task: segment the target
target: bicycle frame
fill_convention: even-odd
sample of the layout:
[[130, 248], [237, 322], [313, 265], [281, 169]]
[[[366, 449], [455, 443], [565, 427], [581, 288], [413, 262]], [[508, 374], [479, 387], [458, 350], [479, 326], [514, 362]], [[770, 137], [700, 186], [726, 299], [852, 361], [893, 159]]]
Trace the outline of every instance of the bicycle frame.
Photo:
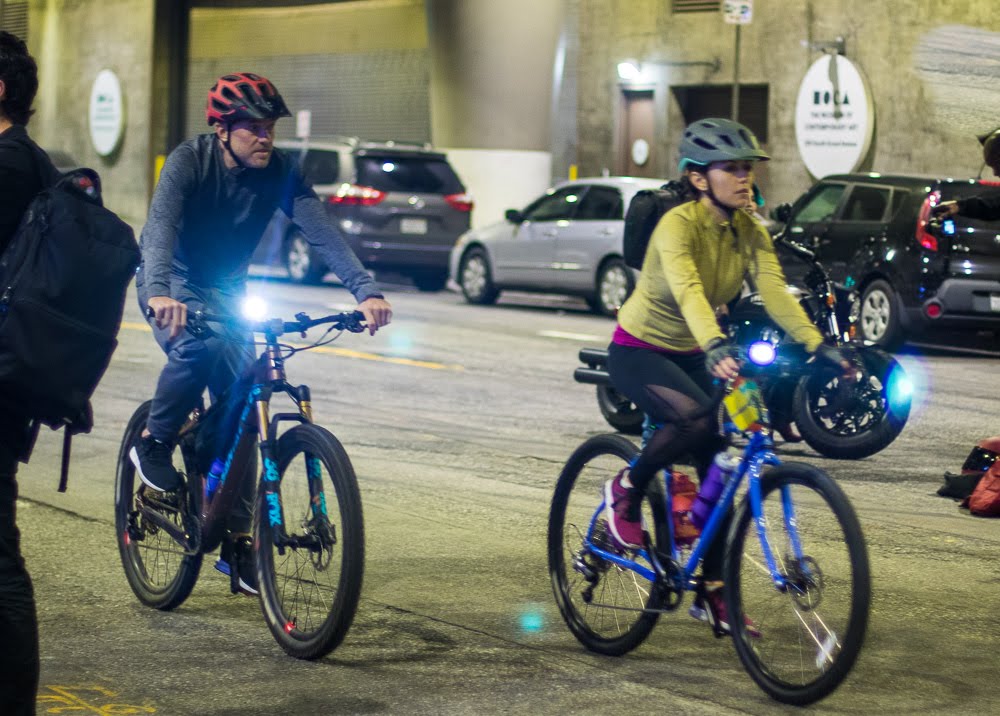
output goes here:
[[[661, 556], [644, 549], [636, 550], [635, 554], [649, 565], [596, 546], [593, 539], [596, 527], [605, 509], [605, 502], [601, 502], [591, 519], [585, 539], [585, 546], [594, 555], [638, 574], [651, 582], [664, 582], [679, 591], [692, 591], [698, 588], [699, 582], [694, 575], [708, 548], [718, 536], [718, 532], [727, 514], [734, 504], [736, 493], [746, 477], [749, 481], [748, 494], [752, 513], [768, 570], [777, 589], [786, 589], [786, 581], [779, 568], [767, 536], [767, 527], [762, 507], [761, 472], [764, 465], [780, 466], [780, 460], [774, 452], [772, 440], [763, 430], [751, 433], [738, 466], [729, 480], [703, 528], [699, 540], [677, 575], [663, 564]], [[664, 472], [664, 504], [667, 516], [666, 525], [669, 535], [670, 557], [673, 564], [679, 565], [681, 554], [675, 540], [673, 524], [671, 487], [672, 471], [667, 468]], [[782, 501], [785, 525], [791, 537], [791, 548], [801, 564], [803, 555], [801, 543], [798, 537], [795, 510], [788, 490], [783, 488]], [[726, 423], [724, 429], [730, 433], [740, 433], [734, 424]]]
[[[275, 544], [282, 545], [288, 542], [283, 526], [278, 486], [280, 481], [276, 455], [278, 424], [287, 421], [312, 423], [311, 394], [308, 385], [292, 386], [287, 381], [277, 335], [268, 331], [265, 335], [266, 347], [251, 369], [254, 382], [241, 393], [231, 396], [228, 400], [242, 402], [243, 406], [230, 447], [226, 455], [219, 485], [211, 503], [203, 500], [204, 486], [198, 484], [197, 475], [189, 475], [189, 488], [198, 494], [197, 504], [201, 505], [201, 540], [199, 551], [210, 552], [224, 540], [226, 519], [245, 479], [254, 479], [247, 476], [256, 439], [258, 443], [262, 464], [262, 488], [270, 526], [275, 530]], [[310, 465], [308, 471], [314, 513], [318, 516], [327, 514], [321, 486], [313, 479], [319, 476], [319, 467]], [[270, 414], [270, 402], [274, 392], [284, 392], [296, 405], [299, 412]], [[196, 458], [191, 438], [201, 425], [201, 420], [189, 420], [180, 431], [179, 441], [183, 449], [190, 451], [187, 457]], [[210, 409], [223, 409], [222, 404], [215, 404]]]

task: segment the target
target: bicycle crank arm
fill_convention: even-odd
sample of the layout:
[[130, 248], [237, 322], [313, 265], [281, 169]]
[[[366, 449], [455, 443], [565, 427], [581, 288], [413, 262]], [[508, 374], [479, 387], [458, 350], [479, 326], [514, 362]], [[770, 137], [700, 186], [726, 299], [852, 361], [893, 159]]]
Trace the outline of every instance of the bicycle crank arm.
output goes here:
[[194, 553], [194, 547], [192, 546], [190, 536], [171, 521], [165, 517], [159, 512], [147, 506], [142, 506], [140, 510], [143, 516], [165, 532], [189, 553]]

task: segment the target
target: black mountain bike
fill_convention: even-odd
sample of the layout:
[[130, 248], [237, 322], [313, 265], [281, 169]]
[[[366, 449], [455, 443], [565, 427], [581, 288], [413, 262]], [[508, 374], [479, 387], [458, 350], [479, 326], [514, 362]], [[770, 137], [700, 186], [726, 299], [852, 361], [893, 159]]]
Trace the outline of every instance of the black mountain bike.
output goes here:
[[[361, 501], [355, 473], [344, 448], [333, 434], [312, 422], [310, 389], [306, 385], [292, 386], [286, 381], [285, 360], [294, 353], [331, 342], [344, 331], [364, 331], [362, 313], [344, 313], [313, 319], [301, 312], [290, 323], [279, 319], [256, 322], [198, 312], [189, 317], [188, 330], [197, 335], [226, 335], [209, 326], [242, 327], [264, 335], [263, 350], [251, 369], [208, 409], [195, 409], [179, 433], [173, 460], [184, 481], [181, 489], [167, 494], [148, 489], [138, 477], [128, 454], [145, 427], [150, 408], [149, 400], [137, 409], [126, 428], [118, 458], [115, 492], [116, 534], [125, 574], [134, 593], [143, 604], [161, 610], [175, 609], [192, 593], [205, 554], [233, 543], [225, 522], [244, 480], [256, 478], [255, 456], [258, 445], [263, 468], [257, 491], [252, 531], [256, 575], [263, 615], [274, 637], [287, 653], [301, 659], [318, 659], [337, 647], [349, 629], [359, 601], [363, 575], [364, 537]], [[280, 336], [328, 324], [326, 333], [310, 345], [295, 348], [278, 342]], [[270, 415], [270, 400], [275, 393], [285, 393], [298, 409]], [[225, 466], [215, 491], [205, 490], [211, 463], [220, 457]], [[237, 592], [238, 572], [231, 559], [231, 590]], [[279, 436], [280, 423], [295, 424]]]

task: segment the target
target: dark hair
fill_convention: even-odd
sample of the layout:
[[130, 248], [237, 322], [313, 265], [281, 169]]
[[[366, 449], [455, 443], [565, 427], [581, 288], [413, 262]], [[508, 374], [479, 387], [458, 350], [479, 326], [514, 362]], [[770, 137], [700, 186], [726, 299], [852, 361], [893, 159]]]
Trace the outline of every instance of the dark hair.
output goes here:
[[9, 32], [0, 30], [0, 78], [5, 86], [5, 93], [0, 105], [0, 112], [15, 124], [25, 125], [34, 112], [31, 108], [38, 88], [37, 66], [24, 41]]

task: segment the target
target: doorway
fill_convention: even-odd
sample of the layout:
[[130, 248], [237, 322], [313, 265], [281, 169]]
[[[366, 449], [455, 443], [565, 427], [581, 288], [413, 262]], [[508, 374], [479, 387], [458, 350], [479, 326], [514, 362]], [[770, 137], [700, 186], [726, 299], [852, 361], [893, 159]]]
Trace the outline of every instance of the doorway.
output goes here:
[[640, 177], [652, 177], [656, 175], [656, 164], [654, 134], [655, 129], [654, 110], [654, 90], [641, 90], [623, 89], [622, 120], [621, 142], [618, 148], [616, 163], [616, 168], [619, 174]]

